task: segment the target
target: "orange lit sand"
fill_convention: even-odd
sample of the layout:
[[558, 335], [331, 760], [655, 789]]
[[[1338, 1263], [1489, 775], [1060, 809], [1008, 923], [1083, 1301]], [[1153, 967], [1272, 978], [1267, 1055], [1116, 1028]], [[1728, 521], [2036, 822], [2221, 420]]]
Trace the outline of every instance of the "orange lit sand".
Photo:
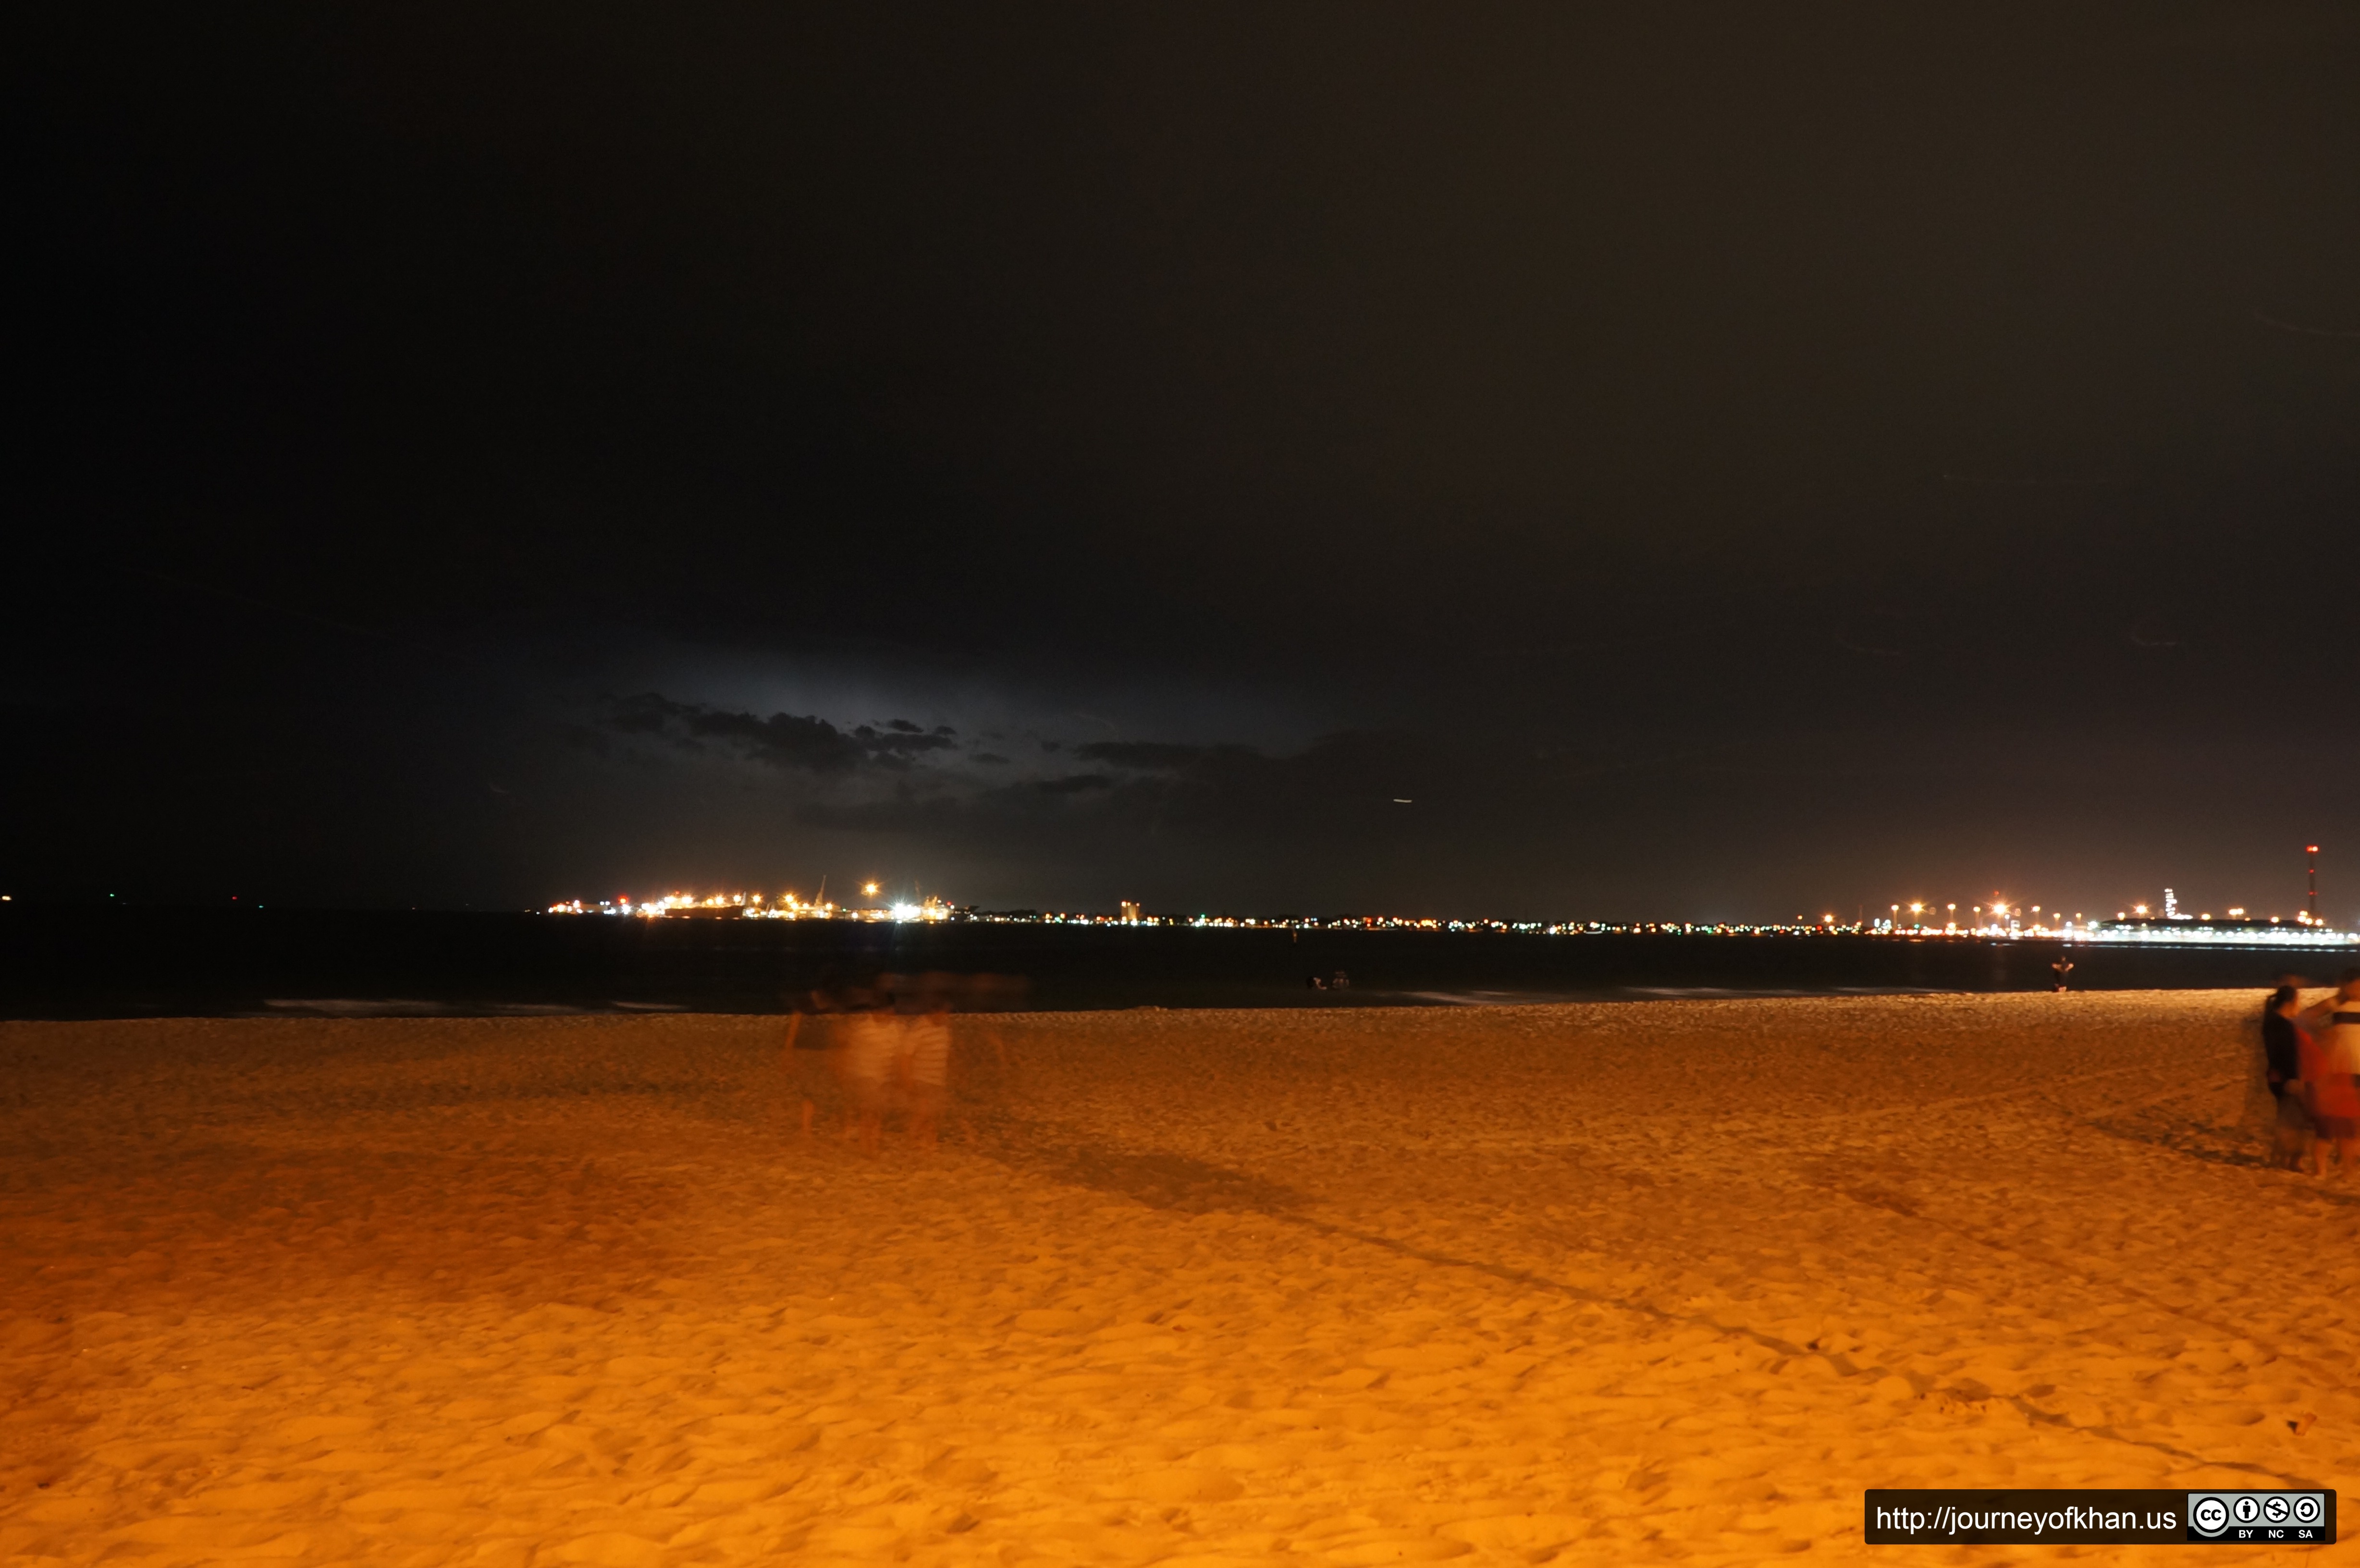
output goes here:
[[[1013, 1073], [969, 1091], [967, 1141], [872, 1161], [791, 1130], [771, 1021], [723, 1018], [12, 1025], [0, 1036], [0, 1560], [417, 1563], [995, 1563], [1763, 1562], [1791, 1551], [1856, 1558], [1864, 1485], [2333, 1485], [2353, 1475], [2356, 1181], [2325, 1185], [2257, 1168], [2236, 1117], [2255, 995], [1688, 1002], [1480, 1011], [1097, 1014], [1009, 1019]], [[1934, 1549], [1928, 1562], [2018, 1561], [2052, 1549]]]

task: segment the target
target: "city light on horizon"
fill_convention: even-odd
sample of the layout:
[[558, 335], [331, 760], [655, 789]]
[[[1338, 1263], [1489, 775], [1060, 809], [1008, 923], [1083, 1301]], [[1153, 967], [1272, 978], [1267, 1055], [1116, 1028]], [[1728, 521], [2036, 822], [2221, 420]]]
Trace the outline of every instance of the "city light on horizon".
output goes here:
[[[1932, 900], [1918, 898], [1888, 904], [1888, 916], [1845, 920], [1830, 909], [1814, 920], [1797, 913], [1793, 922], [1544, 920], [1362, 914], [1252, 916], [1225, 913], [1153, 914], [1138, 899], [1120, 899], [1117, 911], [992, 910], [953, 903], [939, 894], [894, 898], [880, 907], [847, 908], [825, 899], [823, 894], [807, 900], [793, 891], [673, 892], [637, 900], [627, 893], [594, 904], [576, 898], [549, 905], [544, 913], [685, 919], [844, 920], [858, 921], [1024, 923], [1307, 930], [1382, 930], [1567, 934], [1718, 934], [1890, 937], [2107, 943], [2333, 947], [2360, 944], [2360, 936], [2340, 931], [2305, 909], [2289, 920], [2277, 913], [2256, 918], [2245, 904], [2226, 905], [2224, 919], [2181, 909], [2175, 887], [2164, 887], [2160, 915], [2143, 900], [2103, 921], [1994, 891], [1988, 904], [1970, 904], [1970, 920], [1961, 924], [1956, 901], [1939, 906], [1948, 918], [1929, 925]], [[2307, 845], [2308, 899], [2316, 900], [2316, 845]], [[873, 878], [860, 884], [864, 897], [879, 898], [883, 884]]]
[[1658, 935], [1800, 936], [2056, 942], [2073, 944], [2336, 947], [2360, 945], [2360, 937], [2298, 914], [2290, 924], [2277, 915], [2255, 920], [2242, 905], [2229, 909], [2226, 921], [2179, 912], [2168, 888], [2166, 912], [2158, 918], [2143, 902], [2104, 922], [1994, 898], [1985, 917], [1962, 926], [1953, 918], [1938, 926], [1925, 923], [1928, 904], [1922, 900], [1890, 908], [1891, 917], [1845, 921], [1830, 910], [1813, 921], [1798, 915], [1794, 922], [1548, 920], [1355, 914], [1330, 916], [1148, 913], [1136, 900], [1121, 900], [1118, 911], [997, 911], [952, 904], [938, 895], [896, 900], [883, 907], [853, 909], [785, 890], [773, 896], [753, 891], [697, 895], [680, 891], [639, 900], [625, 895], [593, 904], [577, 898], [549, 905], [545, 914], [622, 916], [643, 919], [738, 919], [908, 923], [956, 922], [1314, 931], [1371, 930], [1575, 935]]

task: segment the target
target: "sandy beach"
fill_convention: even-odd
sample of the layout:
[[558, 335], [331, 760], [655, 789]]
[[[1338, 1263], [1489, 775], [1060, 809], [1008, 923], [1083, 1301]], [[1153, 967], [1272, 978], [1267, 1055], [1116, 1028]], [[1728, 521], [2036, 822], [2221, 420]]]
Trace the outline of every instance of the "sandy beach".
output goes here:
[[[960, 1098], [940, 1151], [890, 1144], [878, 1160], [797, 1132], [775, 1018], [165, 1020], [0, 1026], [0, 1556], [27, 1563], [1719, 1563], [1860, 1556], [1866, 1486], [2337, 1486], [2355, 1455], [2359, 1184], [2267, 1170], [2245, 1116], [2258, 992], [1692, 1001], [1526, 1008], [1030, 1015], [996, 1019], [1009, 1064], [963, 1019]], [[1912, 1562], [2158, 1561], [2175, 1549], [1918, 1548]], [[2220, 1547], [2211, 1563], [2292, 1557]]]

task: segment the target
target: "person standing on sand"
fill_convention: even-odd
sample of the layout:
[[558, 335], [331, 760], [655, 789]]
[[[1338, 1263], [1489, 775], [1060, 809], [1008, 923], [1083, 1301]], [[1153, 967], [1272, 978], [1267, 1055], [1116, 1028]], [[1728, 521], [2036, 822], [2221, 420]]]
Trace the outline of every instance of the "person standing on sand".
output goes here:
[[2262, 1022], [2265, 1080], [2276, 1106], [2272, 1163], [2285, 1169], [2303, 1169], [2312, 1140], [2312, 1120], [2307, 1105], [2302, 1069], [2303, 1049], [2313, 1044], [2299, 1021], [2303, 1010], [2299, 990], [2292, 984], [2281, 984], [2268, 999]]
[[890, 989], [883, 985], [865, 999], [865, 1006], [845, 1018], [846, 1033], [842, 1067], [848, 1103], [847, 1132], [856, 1136], [862, 1152], [872, 1155], [880, 1151], [883, 1119], [890, 1101], [901, 1054], [902, 1019], [895, 1013]]
[[2313, 1041], [2303, 1054], [2301, 1077], [2309, 1091], [2309, 1107], [2316, 1130], [2312, 1166], [2314, 1175], [2324, 1175], [2326, 1144], [2335, 1145], [2339, 1176], [2349, 1171], [2355, 1160], [2355, 1145], [2360, 1145], [2360, 1089], [2354, 1077], [2360, 1070], [2360, 970], [2346, 970], [2336, 993], [2301, 1016]]
[[785, 1054], [792, 1091], [800, 1101], [801, 1131], [807, 1138], [814, 1133], [815, 1118], [823, 1104], [838, 1099], [840, 1021], [844, 1003], [836, 979], [832, 972], [809, 992], [792, 1001], [789, 1017]]

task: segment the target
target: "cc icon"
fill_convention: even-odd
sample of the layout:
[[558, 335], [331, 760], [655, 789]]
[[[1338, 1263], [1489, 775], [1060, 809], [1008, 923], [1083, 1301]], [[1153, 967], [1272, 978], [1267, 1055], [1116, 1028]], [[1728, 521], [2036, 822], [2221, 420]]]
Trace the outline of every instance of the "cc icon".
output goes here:
[[2229, 1521], [2228, 1504], [2221, 1497], [2207, 1495], [2192, 1499], [2190, 1510], [2190, 1521], [2196, 1530], [2204, 1535], [2218, 1535], [2226, 1529]]

